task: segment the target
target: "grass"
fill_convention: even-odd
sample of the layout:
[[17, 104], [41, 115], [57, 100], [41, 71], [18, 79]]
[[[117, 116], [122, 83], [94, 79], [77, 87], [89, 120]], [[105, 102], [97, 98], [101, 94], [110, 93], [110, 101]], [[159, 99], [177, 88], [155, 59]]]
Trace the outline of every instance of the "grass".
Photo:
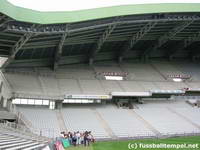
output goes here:
[[[120, 141], [115, 141], [97, 142], [92, 145], [93, 146], [87, 147], [82, 147], [84, 146], [76, 147], [71, 147], [66, 149], [69, 150], [129, 150], [128, 145], [130, 143], [135, 143], [139, 144], [140, 143], [149, 144], [153, 143], [157, 144], [161, 143], [168, 144], [185, 144], [183, 143], [190, 144], [198, 144], [199, 148], [190, 148], [186, 149], [182, 148], [178, 148], [181, 150], [200, 150], [200, 136], [193, 136], [191, 137], [180, 137], [176, 138], [158, 139], [152, 139], [138, 140]], [[178, 150], [174, 148], [163, 149], [159, 148], [158, 148], [152, 148], [149, 150]], [[137, 150], [148, 150], [148, 148], [137, 148]]]

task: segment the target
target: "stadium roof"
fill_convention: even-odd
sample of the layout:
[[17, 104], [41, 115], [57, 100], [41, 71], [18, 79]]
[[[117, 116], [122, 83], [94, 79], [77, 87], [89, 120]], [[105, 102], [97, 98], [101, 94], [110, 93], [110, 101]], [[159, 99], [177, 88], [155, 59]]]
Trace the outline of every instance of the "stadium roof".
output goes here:
[[[77, 11], [55, 12], [41, 12], [15, 6], [7, 1], [3, 0], [0, 3], [0, 56], [8, 57], [8, 59], [2, 68], [8, 67], [12, 68], [21, 67], [34, 67], [49, 66], [55, 69], [60, 65], [64, 65], [76, 63], [90, 62], [91, 64], [95, 61], [112, 60], [134, 59], [139, 58], [145, 59], [149, 57], [163, 57], [167, 58], [180, 57], [197, 58], [199, 54], [198, 50], [199, 46], [200, 24], [200, 4], [153, 4], [131, 5], [117, 6]], [[176, 55], [181, 53], [181, 55]]]
[[97, 1], [91, 0], [86, 0], [82, 1], [78, 0], [50, 0], [52, 1], [46, 0], [7, 0], [11, 3], [17, 6], [34, 10], [41, 11], [68, 11], [81, 10], [98, 8], [116, 6], [126, 5], [145, 4], [151, 4], [170, 3], [199, 3], [199, 0], [155, 0], [111, 0], [95, 0]]
[[146, 4], [130, 5], [126, 5], [109, 7], [92, 9], [84, 10], [71, 11], [57, 12], [42, 12], [24, 8], [20, 7], [18, 7], [12, 4], [5, 0], [2, 0], [1, 3], [0, 8], [0, 12], [1, 12], [10, 17], [18, 21], [28, 22], [33, 23], [45, 24], [64, 23], [70, 23], [84, 21], [97, 19], [101, 19], [111, 17], [120, 16], [133, 15], [142, 14], [163, 13], [169, 13], [176, 12], [174, 13], [185, 12], [200, 12], [200, 3], [190, 3], [192, 4], [186, 3], [178, 4], [174, 3], [170, 4], [169, 3], [163, 4]]

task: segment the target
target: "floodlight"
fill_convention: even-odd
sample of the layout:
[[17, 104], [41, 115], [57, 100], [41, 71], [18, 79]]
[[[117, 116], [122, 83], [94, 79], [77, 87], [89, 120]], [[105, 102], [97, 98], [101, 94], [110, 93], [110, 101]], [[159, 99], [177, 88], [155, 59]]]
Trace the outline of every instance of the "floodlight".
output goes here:
[[123, 80], [123, 77], [121, 76], [105, 76], [106, 80]]
[[182, 79], [180, 78], [173, 78], [173, 81], [176, 82], [182, 82]]

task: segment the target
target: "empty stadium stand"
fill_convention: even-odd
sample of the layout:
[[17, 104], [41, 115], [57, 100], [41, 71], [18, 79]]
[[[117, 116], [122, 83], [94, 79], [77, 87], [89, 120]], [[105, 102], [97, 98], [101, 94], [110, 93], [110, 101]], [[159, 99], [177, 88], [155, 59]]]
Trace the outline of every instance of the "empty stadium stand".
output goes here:
[[60, 135], [60, 131], [58, 122], [56, 117], [56, 113], [54, 111], [47, 109], [49, 108], [40, 107], [42, 108], [34, 107], [18, 107], [19, 111], [29, 120], [36, 129], [38, 129], [37, 134], [44, 136], [51, 137], [49, 138], [54, 138]]
[[77, 106], [73, 107], [69, 107], [62, 109], [62, 114], [65, 122], [66, 128], [70, 131], [82, 131], [80, 132], [88, 131], [92, 131], [93, 134], [95, 138], [107, 138], [109, 137], [105, 130], [102, 126], [100, 121], [98, 119], [94, 112], [91, 110], [89, 106], [85, 108], [80, 106], [81, 107], [76, 107]]
[[[104, 139], [126, 138], [147, 137], [153, 137], [169, 135], [196, 133], [200, 133], [200, 127], [198, 115], [200, 113], [198, 108], [194, 108], [188, 104], [184, 101], [176, 100], [177, 101], [171, 100], [167, 101], [165, 100], [161, 100], [153, 101], [149, 100], [142, 104], [135, 104], [138, 106], [133, 110], [129, 109], [117, 108], [117, 106], [112, 104], [103, 105], [93, 104], [86, 104], [82, 105], [74, 104], [69, 104], [61, 109], [59, 110], [49, 110], [46, 108], [36, 108], [31, 106], [27, 107], [18, 106], [19, 111], [24, 114], [27, 119], [30, 120], [33, 125], [42, 131], [42, 135], [49, 137], [54, 137], [59, 136], [60, 131], [64, 130], [67, 131], [80, 131], [82, 132], [87, 130], [92, 132], [95, 138], [99, 140]], [[50, 129], [54, 128], [53, 136]], [[61, 119], [61, 123], [59, 126], [59, 119]], [[60, 110], [59, 118], [57, 114]], [[49, 131], [45, 132], [45, 129], [49, 129]], [[162, 112], [162, 115], [159, 113]]]
[[198, 108], [177, 108], [173, 109], [173, 110], [179, 114], [177, 115], [182, 115], [180, 116], [184, 117], [191, 122], [195, 124], [196, 124], [196, 125], [200, 130], [200, 118], [198, 117], [200, 113], [200, 109]]
[[105, 107], [96, 108], [96, 109], [107, 123], [113, 131], [114, 134], [118, 137], [128, 137], [147, 136], [153, 136], [155, 135], [152, 131], [145, 127], [143, 123], [135, 117], [134, 116], [130, 114], [129, 110], [127, 110], [119, 109], [114, 106], [103, 106]]
[[[130, 5], [67, 12], [39, 12], [15, 6], [6, 0], [0, 0], [0, 57], [4, 57], [5, 61], [0, 68], [0, 121], [15, 121], [16, 128], [20, 125], [24, 125], [30, 134], [39, 137], [46, 136], [45, 141], [41, 141], [34, 137], [22, 134], [23, 129], [19, 128], [19, 132], [6, 128], [0, 127], [0, 149], [39, 149], [45, 145], [46, 139], [59, 137], [61, 131], [91, 131], [97, 140], [105, 140], [110, 139], [154, 137], [154, 138], [190, 134], [200, 134], [200, 112], [198, 107], [189, 105], [185, 101], [189, 99], [194, 99], [199, 102], [200, 98], [199, 40], [200, 22], [200, 4], [164, 4]], [[106, 76], [114, 78], [106, 80]]]
[[[187, 133], [198, 132], [200, 131], [198, 127], [194, 126], [194, 125], [170, 110], [171, 109], [180, 110], [178, 109], [189, 110], [194, 109], [195, 111], [195, 108], [190, 108], [192, 107], [188, 105], [183, 101], [168, 101], [170, 102], [162, 101], [154, 101], [152, 104], [152, 100], [145, 105], [140, 105], [138, 110], [133, 110], [142, 117], [158, 130], [160, 133], [165, 134], [183, 133]], [[160, 115], [160, 112], [162, 112], [162, 115]], [[180, 127], [181, 125], [181, 129]]]
[[38, 138], [39, 139], [29, 136], [25, 135], [19, 132], [15, 132], [14, 130], [10, 130], [5, 127], [1, 125], [0, 126], [0, 149], [3, 150], [30, 150], [41, 149], [45, 146], [48, 141], [42, 141]]
[[[18, 94], [23, 93], [39, 95], [58, 96], [62, 96], [66, 94], [108, 94], [111, 92], [128, 92], [132, 91], [141, 92], [153, 90], [177, 90], [185, 88], [199, 89], [200, 88], [198, 79], [195, 75], [193, 81], [193, 75], [191, 76], [191, 80], [184, 82], [175, 82], [167, 80], [167, 75], [185, 74], [189, 74], [189, 72], [182, 72], [176, 69], [181, 63], [153, 62], [152, 64], [159, 70], [160, 74], [151, 65], [145, 64], [133, 64], [129, 63], [127, 66], [125, 62], [125, 68], [129, 75], [128, 79], [124, 81], [112, 81], [100, 80], [95, 77], [95, 70], [86, 71], [84, 73], [83, 69], [87, 66], [81, 65], [77, 65], [80, 72], [70, 77], [69, 76], [68, 72], [65, 71], [64, 68], [68, 70], [68, 67], [63, 67], [56, 72], [56, 77], [54, 72], [49, 71], [48, 76], [43, 72], [46, 72], [47, 68], [43, 70], [38, 68], [37, 72], [41, 75], [32, 75], [28, 70], [25, 74], [23, 69], [23, 71], [8, 72], [4, 73], [6, 78], [10, 84], [14, 93]], [[115, 70], [120, 71], [120, 67], [116, 65], [114, 67], [110, 66], [108, 67], [111, 71]], [[97, 66], [98, 71], [103, 71], [99, 68], [108, 68], [104, 66], [100, 67], [100, 62]], [[185, 68], [191, 70], [190, 65], [186, 65]], [[192, 74], [195, 74], [195, 69], [194, 69]], [[197, 68], [196, 75], [198, 75], [198, 70]], [[25, 84], [29, 82], [33, 84]], [[82, 77], [82, 71], [84, 75]], [[90, 78], [84, 78], [88, 76]], [[90, 76], [94, 76], [91, 79]]]

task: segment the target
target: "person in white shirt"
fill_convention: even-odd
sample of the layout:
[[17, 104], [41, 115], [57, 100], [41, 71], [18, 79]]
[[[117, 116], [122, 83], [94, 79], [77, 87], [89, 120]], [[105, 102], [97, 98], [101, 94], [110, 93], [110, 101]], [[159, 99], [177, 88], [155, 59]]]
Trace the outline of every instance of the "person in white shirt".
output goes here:
[[81, 135], [79, 131], [77, 132], [76, 133], [77, 141], [77, 145], [80, 145], [81, 143]]

